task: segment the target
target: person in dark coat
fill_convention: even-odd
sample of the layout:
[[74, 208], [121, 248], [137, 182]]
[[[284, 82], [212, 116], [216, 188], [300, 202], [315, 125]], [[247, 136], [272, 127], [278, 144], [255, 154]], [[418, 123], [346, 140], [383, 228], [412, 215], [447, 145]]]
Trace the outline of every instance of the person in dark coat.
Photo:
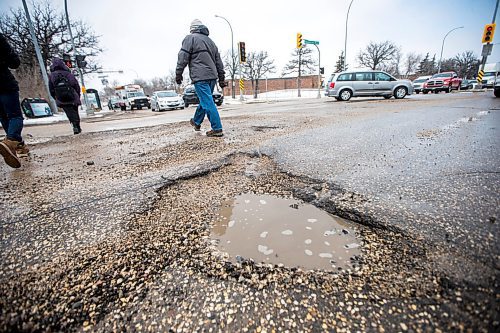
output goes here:
[[80, 86], [77, 80], [63, 61], [61, 58], [54, 58], [50, 67], [49, 88], [51, 96], [56, 100], [57, 106], [63, 109], [73, 127], [74, 134], [78, 134], [81, 133], [80, 120], [78, 109], [79, 105], [81, 105], [80, 92]]
[[195, 130], [199, 131], [206, 114], [210, 122], [212, 130], [206, 132], [206, 135], [212, 137], [223, 137], [222, 125], [218, 111], [213, 99], [213, 90], [218, 79], [220, 88], [226, 87], [224, 67], [217, 47], [213, 41], [209, 38], [209, 30], [200, 20], [196, 19], [191, 23], [190, 30], [190, 34], [184, 38], [181, 49], [178, 54], [178, 58], [176, 70], [176, 83], [181, 84], [183, 79], [182, 75], [184, 70], [187, 65], [189, 66], [189, 73], [199, 99], [199, 104], [195, 112], [194, 117], [189, 121]]
[[0, 153], [3, 157], [5, 161], [10, 167], [19, 168], [21, 164], [17, 151], [18, 150], [29, 152], [22, 138], [21, 134], [23, 127], [23, 117], [19, 100], [19, 88], [18, 84], [10, 70], [20, 67], [20, 61], [19, 57], [11, 47], [4, 35], [0, 33], [0, 121], [5, 132], [6, 136], [4, 140], [0, 142]]

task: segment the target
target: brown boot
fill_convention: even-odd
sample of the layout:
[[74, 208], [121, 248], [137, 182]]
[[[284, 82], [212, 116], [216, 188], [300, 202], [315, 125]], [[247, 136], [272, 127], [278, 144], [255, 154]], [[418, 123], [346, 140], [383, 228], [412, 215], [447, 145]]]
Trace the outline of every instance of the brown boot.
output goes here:
[[6, 164], [13, 168], [17, 168], [21, 167], [21, 163], [18, 157], [17, 158], [16, 149], [17, 147], [20, 142], [12, 140], [5, 138], [4, 140], [0, 142], [0, 153], [4, 158]]
[[29, 155], [29, 149], [25, 143], [24, 142], [20, 142], [17, 146], [16, 148], [16, 152], [18, 157], [28, 157]]

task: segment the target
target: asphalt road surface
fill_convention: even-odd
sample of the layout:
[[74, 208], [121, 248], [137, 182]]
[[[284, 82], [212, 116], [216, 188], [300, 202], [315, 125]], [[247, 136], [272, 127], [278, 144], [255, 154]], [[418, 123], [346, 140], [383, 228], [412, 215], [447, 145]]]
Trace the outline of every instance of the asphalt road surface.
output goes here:
[[[327, 98], [226, 106], [221, 108], [225, 137], [208, 139], [202, 132], [210, 128], [206, 120], [200, 132], [194, 132], [187, 121], [195, 108], [159, 113], [144, 110], [83, 121], [83, 134], [73, 136], [67, 123], [26, 127], [24, 132], [31, 151], [18, 171], [1, 164], [0, 237], [0, 331], [227, 331], [232, 332], [317, 331], [475, 331], [484, 332], [500, 330], [499, 305], [499, 146], [500, 102], [489, 92], [409, 96], [405, 100], [354, 99], [346, 104]], [[219, 224], [221, 205], [244, 193], [297, 200], [289, 207], [299, 212], [306, 203], [347, 219], [359, 242], [361, 255], [352, 255], [347, 268], [315, 269], [280, 264], [278, 255], [272, 262], [261, 262], [222, 251], [212, 229]]]

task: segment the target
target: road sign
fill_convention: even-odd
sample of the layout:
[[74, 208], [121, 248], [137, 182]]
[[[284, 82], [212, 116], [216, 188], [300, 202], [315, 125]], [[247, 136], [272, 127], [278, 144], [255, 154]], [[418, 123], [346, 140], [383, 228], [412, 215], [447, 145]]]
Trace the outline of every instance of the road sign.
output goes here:
[[484, 75], [484, 71], [483, 70], [479, 70], [477, 78], [478, 83], [480, 84], [482, 83], [482, 79]]
[[493, 44], [491, 44], [487, 43], [489, 44], [484, 44], [483, 47], [482, 52], [482, 56], [486, 56], [491, 55], [493, 46]]
[[244, 80], [240, 78], [239, 83], [240, 91], [243, 91], [244, 89]]
[[319, 45], [319, 41], [315, 41], [304, 39], [304, 43], [307, 44], [315, 45]]

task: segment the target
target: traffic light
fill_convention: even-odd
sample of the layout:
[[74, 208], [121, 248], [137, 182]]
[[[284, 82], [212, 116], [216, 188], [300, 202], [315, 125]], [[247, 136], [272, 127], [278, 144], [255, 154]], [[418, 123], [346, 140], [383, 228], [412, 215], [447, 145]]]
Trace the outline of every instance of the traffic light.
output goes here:
[[320, 74], [324, 74], [324, 67], [320, 67]]
[[85, 68], [87, 64], [87, 62], [85, 60], [86, 56], [84, 55], [76, 55], [76, 59], [77, 65], [79, 68]]
[[245, 46], [245, 42], [239, 42], [239, 49], [240, 63], [245, 63], [246, 61], [246, 55]]
[[72, 64], [71, 57], [69, 54], [63, 54], [63, 61], [68, 68], [72, 68]]
[[496, 25], [497, 24], [493, 23], [491, 24], [486, 24], [484, 30], [482, 38], [482, 43], [492, 43]]
[[301, 49], [303, 46], [303, 42], [302, 35], [301, 33], [297, 33], [297, 37], [296, 44], [298, 45], [296, 45], [298, 49]]

